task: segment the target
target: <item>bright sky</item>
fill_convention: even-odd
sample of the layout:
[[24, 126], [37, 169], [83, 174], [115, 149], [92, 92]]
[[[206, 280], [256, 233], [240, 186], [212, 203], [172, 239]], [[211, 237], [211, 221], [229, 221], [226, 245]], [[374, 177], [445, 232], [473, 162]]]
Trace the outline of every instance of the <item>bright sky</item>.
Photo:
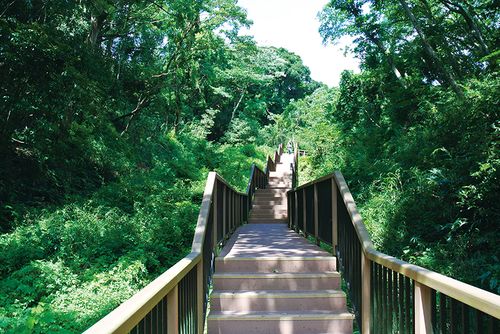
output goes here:
[[335, 46], [329, 45], [325, 47], [322, 43], [322, 39], [318, 31], [319, 25], [317, 14], [329, 0], [239, 0], [238, 4], [247, 10], [248, 16], [254, 23], [249, 31], [243, 30], [243, 34], [253, 35], [260, 46], [268, 46], [283, 47], [301, 56], [304, 64], [310, 68], [312, 79], [322, 82], [330, 86], [338, 86], [341, 72], [346, 69], [359, 72], [359, 62], [350, 54], [344, 56], [343, 48], [351, 42], [348, 37]]

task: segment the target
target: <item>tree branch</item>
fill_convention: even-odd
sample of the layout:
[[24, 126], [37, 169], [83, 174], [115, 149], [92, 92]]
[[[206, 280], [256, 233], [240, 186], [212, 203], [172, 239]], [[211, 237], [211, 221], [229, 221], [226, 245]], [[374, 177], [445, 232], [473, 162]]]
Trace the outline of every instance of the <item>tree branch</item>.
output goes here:
[[128, 113], [124, 115], [122, 115], [112, 120], [115, 122], [127, 117], [133, 116], [139, 112], [142, 109], [146, 103], [148, 98], [146, 97], [140, 97], [135, 109]]
[[16, 1], [17, 0], [14, 0], [8, 4], [5, 8], [0, 15], [0, 19], [7, 11]]

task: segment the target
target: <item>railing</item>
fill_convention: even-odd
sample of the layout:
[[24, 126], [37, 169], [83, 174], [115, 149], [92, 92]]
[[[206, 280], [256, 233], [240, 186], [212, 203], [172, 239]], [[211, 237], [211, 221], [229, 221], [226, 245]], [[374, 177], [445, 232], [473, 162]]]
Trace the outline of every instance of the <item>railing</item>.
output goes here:
[[500, 296], [376, 251], [358, 212], [352, 196], [342, 174], [335, 172], [288, 192], [289, 227], [315, 238], [318, 244], [322, 242], [332, 246], [337, 258], [340, 270], [347, 285], [348, 292], [361, 333], [468, 333], [500, 333]]
[[294, 143], [293, 159], [292, 162], [291, 166], [291, 171], [292, 177], [291, 175], [292, 183], [292, 189], [296, 188], [298, 184], [298, 168], [299, 154], [298, 143]]
[[[230, 186], [227, 182], [214, 172], [210, 172], [208, 176], [192, 245], [191, 252], [164, 273], [87, 330], [84, 334], [130, 333], [137, 334], [141, 333], [198, 334], [203, 333], [207, 309], [209, 292], [214, 266], [214, 259], [218, 249], [224, 244], [238, 226], [246, 222], [251, 209], [255, 190], [259, 188], [265, 188], [268, 183], [268, 172], [261, 171], [257, 166], [252, 165], [251, 171], [246, 193], [239, 192]], [[275, 162], [271, 158], [271, 162], [275, 167]], [[282, 150], [281, 144], [277, 152]], [[270, 169], [269, 162], [266, 171]]]
[[279, 149], [274, 152], [274, 156], [273, 158], [269, 156], [267, 158], [267, 165], [265, 171], [266, 175], [269, 176], [269, 172], [274, 171], [276, 171], [276, 163], [277, 165], [280, 161], [280, 157], [283, 152], [283, 144], [279, 144], [278, 148]]

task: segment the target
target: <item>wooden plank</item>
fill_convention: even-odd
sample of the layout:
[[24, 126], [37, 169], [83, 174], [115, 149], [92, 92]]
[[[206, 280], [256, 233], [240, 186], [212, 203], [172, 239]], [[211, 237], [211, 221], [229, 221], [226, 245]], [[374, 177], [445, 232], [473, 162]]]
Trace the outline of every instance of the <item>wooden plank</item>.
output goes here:
[[307, 239], [308, 234], [307, 231], [307, 224], [306, 220], [307, 218], [306, 214], [307, 210], [306, 190], [304, 189], [302, 189], [303, 195], [302, 197], [303, 201], [303, 231]]
[[195, 231], [195, 233], [192, 244], [192, 251], [201, 253], [205, 235], [206, 231], [206, 226], [208, 222], [209, 215], [213, 192], [216, 182], [216, 177], [217, 177], [215, 172], [210, 172], [208, 177], [203, 196], [202, 204], [200, 210], [198, 217], [197, 225]]
[[430, 288], [418, 282], [415, 282], [414, 287], [414, 312], [415, 334], [433, 334], [432, 321], [431, 290]]
[[406, 276], [413, 280], [445, 294], [452, 298], [468, 305], [494, 317], [500, 320], [500, 296], [448, 277], [429, 270], [419, 266], [417, 266], [380, 252], [375, 249], [368, 232], [361, 218], [345, 180], [340, 172], [335, 172], [335, 179], [343, 200], [347, 208], [349, 215], [359, 239], [362, 243], [362, 247], [369, 259], [381, 265]]
[[294, 191], [295, 209], [295, 213], [294, 218], [295, 216], [294, 229], [297, 233], [298, 231], [298, 198], [297, 191]]
[[361, 296], [362, 300], [361, 313], [362, 334], [370, 334], [370, 328], [371, 306], [371, 261], [361, 251], [361, 271], [362, 289]]
[[179, 311], [178, 302], [178, 286], [174, 286], [176, 287], [167, 295], [167, 333], [178, 334], [179, 332], [179, 324], [178, 309]]
[[331, 181], [332, 185], [331, 186], [332, 192], [331, 197], [332, 195], [332, 203], [331, 208], [332, 206], [332, 240], [333, 252], [335, 256], [336, 254], [336, 248], [338, 244], [338, 218], [337, 211], [338, 213], [337, 202], [337, 185], [334, 178], [332, 177]]
[[224, 240], [228, 230], [226, 224], [227, 226], [227, 190], [226, 186], [223, 186], [222, 189], [223, 194], [222, 203], [223, 208], [222, 212], [223, 218], [223, 235], [222, 239]]
[[316, 244], [318, 245], [320, 244], [319, 233], [319, 221], [318, 212], [319, 214], [318, 205], [318, 194], [317, 183], [315, 183], [314, 186], [314, 235], [316, 239]]
[[[201, 253], [192, 252], [189, 255], [182, 259], [156, 279], [119, 306], [83, 333], [88, 334], [120, 333], [127, 334], [135, 326], [169, 293], [176, 288], [178, 284], [201, 259]], [[166, 307], [169, 309], [170, 305]]]
[[197, 309], [197, 334], [204, 334], [204, 304], [203, 273], [203, 258], [197, 265], [197, 272], [196, 276], [197, 280], [196, 285], [197, 283], [197, 295], [196, 299]]
[[[217, 180], [221, 182], [226, 185], [226, 187], [230, 189], [234, 192], [242, 195], [246, 195], [246, 193], [243, 193], [238, 191], [229, 184], [228, 182], [215, 172], [210, 172], [209, 174], [210, 176], [210, 173], [214, 173]], [[256, 167], [257, 169], [259, 168], [257, 167]]]
[[213, 225], [212, 229], [213, 243], [214, 254], [217, 254], [218, 242], [218, 229], [217, 231], [218, 225], [218, 212], [217, 207], [218, 203], [217, 198], [217, 182], [215, 182], [213, 191], [212, 200], [213, 220], [212, 225]]

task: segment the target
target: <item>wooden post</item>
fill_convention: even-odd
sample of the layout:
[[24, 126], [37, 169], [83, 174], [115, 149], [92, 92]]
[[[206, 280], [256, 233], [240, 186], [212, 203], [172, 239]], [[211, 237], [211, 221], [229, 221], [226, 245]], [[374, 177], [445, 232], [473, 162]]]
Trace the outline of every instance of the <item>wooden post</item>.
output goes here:
[[197, 265], [197, 317], [198, 329], [197, 334], [204, 334], [204, 300], [203, 277], [203, 257]]
[[319, 233], [319, 222], [318, 211], [319, 213], [318, 206], [318, 192], [317, 185], [315, 182], [314, 187], [314, 234], [316, 239], [316, 243], [319, 247], [320, 244]]
[[233, 231], [234, 217], [233, 196], [233, 195], [232, 191], [228, 188], [228, 201], [229, 219], [228, 225], [229, 227], [229, 231]]
[[167, 332], [169, 333], [178, 334], [179, 332], [178, 306], [178, 284], [167, 294]]
[[237, 224], [236, 215], [236, 195], [235, 193], [231, 191], [232, 196], [231, 197], [232, 216], [232, 230], [234, 230]]
[[414, 280], [414, 294], [415, 298], [414, 303], [414, 311], [415, 334], [428, 334], [433, 333], [431, 317], [431, 289], [428, 287]]
[[237, 194], [236, 197], [236, 208], [237, 216], [236, 214], [237, 220], [236, 225], [239, 226], [241, 225], [241, 209], [240, 211], [241, 203], [241, 198], [239, 194]]
[[294, 229], [298, 234], [298, 198], [297, 191], [294, 191], [295, 210], [294, 218], [295, 220], [294, 225]]
[[242, 199], [240, 195], [238, 193], [237, 198], [237, 226], [240, 226], [242, 221], [241, 211], [241, 207]]
[[306, 191], [304, 187], [303, 190], [303, 231], [305, 235], [306, 239], [308, 237], [307, 228], [307, 221], [306, 223], [307, 216], [306, 214], [307, 208], [306, 202], [307, 204], [306, 195]]
[[362, 249], [361, 254], [361, 280], [362, 284], [361, 289], [362, 289], [361, 294], [362, 303], [361, 310], [361, 318], [362, 334], [370, 334], [370, 328], [371, 306], [371, 264], [369, 259], [365, 255], [364, 251]]
[[237, 197], [236, 193], [232, 192], [232, 218], [233, 216], [232, 230], [234, 230], [236, 228], [237, 224], [237, 219], [236, 215], [237, 215], [236, 195]]
[[226, 187], [224, 183], [222, 188], [223, 190], [223, 200], [222, 198], [223, 203], [222, 204], [223, 208], [222, 212], [223, 218], [222, 216], [223, 222], [223, 234], [222, 238], [224, 241], [227, 231], [226, 225], [227, 223], [227, 216], [226, 212], [227, 208], [227, 204]]
[[331, 186], [332, 190], [332, 201], [331, 205], [332, 215], [332, 241], [333, 253], [336, 257], [336, 248], [338, 244], [338, 228], [337, 209], [338, 211], [337, 204], [337, 187], [335, 179], [335, 177], [332, 177], [331, 182], [332, 182]]
[[235, 193], [231, 191], [232, 196], [231, 197], [232, 216], [232, 230], [234, 230], [237, 225], [237, 221], [236, 216], [237, 213], [236, 208], [236, 195]]
[[214, 189], [212, 193], [212, 203], [213, 203], [212, 207], [213, 213], [213, 225], [212, 229], [213, 233], [213, 250], [216, 257], [217, 255], [217, 248], [218, 230], [217, 232], [218, 224], [218, 218], [217, 213], [218, 215], [217, 204], [218, 206], [217, 197], [217, 187], [218, 183], [217, 180], [214, 184]]

